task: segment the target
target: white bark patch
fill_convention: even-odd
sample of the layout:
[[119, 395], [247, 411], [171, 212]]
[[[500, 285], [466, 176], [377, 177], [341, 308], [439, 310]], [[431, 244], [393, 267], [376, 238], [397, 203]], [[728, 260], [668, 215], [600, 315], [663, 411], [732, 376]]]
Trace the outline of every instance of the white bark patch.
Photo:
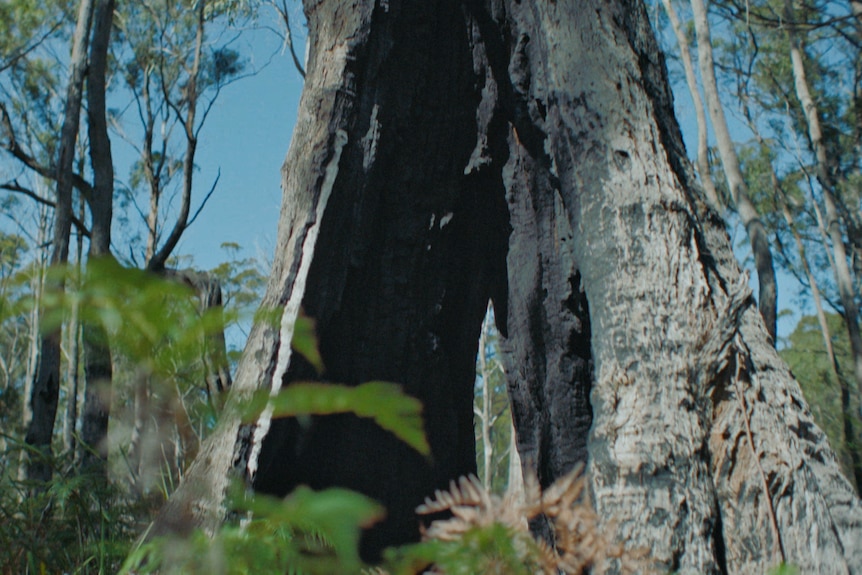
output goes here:
[[[280, 335], [276, 367], [270, 383], [270, 396], [274, 397], [281, 389], [283, 377], [288, 368], [292, 350], [291, 345], [295, 323], [305, 291], [305, 284], [312, 259], [323, 215], [338, 173], [342, 151], [348, 140], [347, 133], [343, 130], [338, 130], [335, 135], [333, 155], [324, 172], [324, 179], [315, 211], [314, 223], [308, 231], [303, 243], [300, 265], [295, 281], [281, 318]], [[270, 402], [260, 416], [254, 432], [251, 454], [249, 458], [248, 469], [249, 477], [255, 477], [262, 442], [270, 428], [273, 409]]]
[[363, 162], [363, 170], [367, 173], [375, 159], [380, 135], [380, 124], [377, 119], [379, 107], [376, 103], [372, 110], [369, 129], [363, 138], [363, 147], [364, 151]]
[[452, 220], [454, 214], [452, 212], [448, 212], [440, 218], [439, 226], [441, 230], [442, 229]]
[[435, 223], [436, 219], [436, 214], [432, 213], [431, 216], [429, 225], [428, 229], [431, 230], [433, 227]]

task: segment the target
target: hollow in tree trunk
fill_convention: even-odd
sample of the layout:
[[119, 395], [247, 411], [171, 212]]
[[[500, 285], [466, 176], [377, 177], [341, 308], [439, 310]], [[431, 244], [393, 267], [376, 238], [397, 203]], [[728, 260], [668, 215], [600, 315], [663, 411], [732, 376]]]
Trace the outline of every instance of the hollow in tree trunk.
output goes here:
[[[814, 425], [798, 386], [775, 351], [736, 262], [720, 218], [708, 207], [692, 174], [673, 113], [666, 71], [640, 1], [429, 0], [425, 2], [306, 0], [311, 51], [297, 125], [283, 172], [284, 195], [276, 257], [264, 305], [283, 308], [281, 326], [258, 325], [252, 331], [222, 420], [157, 520], [150, 534], [219, 526], [228, 478], [238, 470], [260, 491], [283, 494], [302, 482], [317, 488], [338, 484], [364, 492], [387, 505], [388, 517], [362, 539], [365, 557], [418, 536], [413, 506], [454, 476], [475, 470], [471, 411], [477, 341], [487, 301], [492, 298], [506, 353], [514, 423], [523, 464], [545, 485], [585, 460], [598, 513], [628, 546], [649, 549], [657, 570], [687, 573], [764, 572], [781, 560], [796, 564], [805, 572], [838, 573], [862, 570], [862, 508], [821, 431]], [[397, 381], [423, 402], [432, 459], [424, 459], [384, 432], [351, 416], [316, 418], [306, 427], [284, 420], [240, 426], [236, 405], [254, 389], [276, 389], [313, 373], [290, 355], [291, 328], [301, 305], [316, 320], [327, 380], [355, 383], [377, 378]]]

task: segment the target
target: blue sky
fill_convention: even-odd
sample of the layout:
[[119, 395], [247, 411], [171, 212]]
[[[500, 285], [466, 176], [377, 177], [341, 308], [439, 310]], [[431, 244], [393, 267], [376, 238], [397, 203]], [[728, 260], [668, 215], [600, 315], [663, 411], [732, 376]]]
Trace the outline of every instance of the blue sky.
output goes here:
[[[197, 268], [209, 269], [224, 261], [225, 255], [219, 246], [224, 242], [233, 242], [242, 246], [247, 256], [263, 256], [270, 259], [274, 246], [281, 199], [280, 172], [291, 138], [302, 88], [302, 79], [295, 69], [289, 54], [280, 52], [281, 40], [272, 33], [265, 30], [254, 30], [246, 34], [251, 52], [249, 67], [259, 69], [256, 74], [239, 80], [223, 89], [202, 130], [196, 161], [199, 170], [196, 174], [193, 210], [209, 189], [220, 169], [221, 173], [217, 189], [196, 221], [184, 234], [176, 253], [192, 255]], [[294, 33], [302, 33], [304, 43], [304, 30], [295, 26]]]
[[[205, 125], [198, 154], [197, 198], [207, 191], [220, 167], [221, 175], [217, 190], [196, 222], [184, 236], [176, 253], [192, 255], [196, 266], [205, 269], [216, 266], [226, 258], [219, 246], [225, 241], [242, 245], [246, 256], [270, 258], [274, 248], [281, 197], [280, 170], [289, 145], [302, 87], [302, 79], [297, 72], [288, 53], [282, 51], [281, 39], [266, 30], [248, 32], [246, 37], [251, 51], [250, 67], [260, 67], [259, 72], [224, 89]], [[779, 309], [793, 312], [779, 318], [779, 334], [786, 337], [799, 319], [800, 299], [795, 281], [779, 270]], [[674, 86], [675, 108], [690, 155], [696, 150], [696, 126], [693, 107], [686, 85], [681, 81]], [[730, 230], [739, 262], [748, 260], [752, 288], [757, 294], [757, 279], [743, 229], [738, 226]], [[727, 106], [727, 113], [735, 138], [747, 138], [743, 124], [734, 118], [733, 106]], [[305, 29], [294, 20], [293, 30], [298, 49], [304, 44]]]
[[[268, 262], [274, 249], [281, 198], [280, 170], [289, 145], [302, 87], [302, 79], [296, 70], [289, 54], [282, 50], [282, 39], [268, 28], [278, 29], [274, 12], [264, 10], [257, 22], [258, 28], [245, 31], [234, 46], [248, 59], [248, 69], [256, 72], [223, 88], [201, 132], [196, 160], [197, 168], [192, 205], [193, 212], [220, 172], [220, 178], [215, 192], [192, 226], [185, 233], [174, 254], [192, 256], [194, 266], [201, 269], [211, 269], [226, 259], [227, 255], [219, 246], [227, 241], [243, 247], [239, 257], [257, 257]], [[800, 304], [795, 281], [779, 273], [779, 309], [793, 310], [795, 314], [779, 319], [779, 333], [786, 335], [798, 321]], [[695, 151], [696, 128], [692, 104], [685, 84], [680, 81], [675, 87], [676, 115], [681, 125], [688, 149]], [[129, 168], [136, 155], [129, 145], [118, 138], [113, 138], [118, 180], [127, 178]], [[297, 3], [292, 14], [294, 38], [300, 52], [305, 40], [305, 28], [300, 22], [301, 14]], [[750, 259], [750, 250], [739, 241], [745, 236], [743, 229], [733, 229], [738, 260]], [[732, 127], [736, 138], [746, 138], [740, 122]], [[128, 215], [136, 227], [144, 225], [132, 210]], [[748, 265], [752, 272], [752, 289], [757, 289], [753, 266]], [[727, 111], [732, 123], [734, 110], [728, 105]], [[115, 236], [121, 236], [125, 230], [115, 228]], [[668, 49], [675, 50], [674, 42], [666, 42]], [[8, 227], [8, 222], [0, 222], [0, 226]], [[173, 225], [170, 218], [164, 225]]]

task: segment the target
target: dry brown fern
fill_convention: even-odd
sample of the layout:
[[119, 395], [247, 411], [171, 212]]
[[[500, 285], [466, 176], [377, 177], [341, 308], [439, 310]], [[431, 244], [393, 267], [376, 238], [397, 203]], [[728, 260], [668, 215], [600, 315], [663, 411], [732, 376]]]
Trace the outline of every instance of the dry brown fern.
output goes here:
[[[428, 499], [416, 511], [424, 515], [442, 512], [451, 512], [451, 518], [434, 521], [423, 533], [424, 540], [456, 541], [472, 529], [486, 527], [495, 523], [503, 525], [513, 534], [515, 547], [525, 554], [524, 560], [539, 567], [538, 573], [551, 574], [583, 574], [595, 569], [602, 571], [614, 561], [623, 573], [648, 571], [645, 552], [626, 550], [622, 544], [616, 543], [609, 529], [602, 525], [590, 502], [586, 480], [582, 473], [582, 467], [578, 467], [542, 492], [535, 477], [526, 478], [523, 502], [511, 495], [504, 498], [488, 493], [475, 476], [463, 477], [457, 482], [451, 482], [449, 491], [436, 491], [434, 499]], [[553, 529], [555, 543], [553, 547], [544, 541], [533, 537], [529, 530], [528, 521], [542, 515], [546, 516]]]

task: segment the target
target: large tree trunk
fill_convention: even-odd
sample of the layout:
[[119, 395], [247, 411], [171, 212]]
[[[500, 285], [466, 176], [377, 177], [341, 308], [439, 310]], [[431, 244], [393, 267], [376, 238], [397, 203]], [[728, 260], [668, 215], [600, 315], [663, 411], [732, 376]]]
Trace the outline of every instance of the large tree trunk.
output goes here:
[[[388, 509], [386, 520], [372, 530], [363, 541], [363, 555], [373, 558], [383, 546], [417, 539], [419, 529], [412, 510], [436, 489], [446, 487], [451, 477], [476, 472], [472, 405], [478, 340], [489, 297], [505, 281], [503, 260], [508, 232], [498, 161], [505, 149], [486, 149], [487, 132], [502, 130], [504, 124], [489, 125], [494, 102], [490, 100], [476, 114], [485, 70], [474, 70], [474, 51], [479, 49], [470, 36], [458, 1], [435, 1], [394, 4], [375, 13], [346, 44], [348, 63], [342, 95], [335, 97], [335, 124], [328, 127], [329, 137], [344, 138], [337, 175], [327, 162], [311, 173], [315, 179], [329, 170], [335, 176], [301, 303], [306, 314], [316, 319], [326, 380], [355, 384], [371, 380], [396, 381], [422, 402], [432, 456], [429, 461], [371, 422], [350, 416], [319, 418], [304, 430], [293, 420], [275, 421], [263, 445], [254, 486], [261, 491], [282, 494], [302, 483], [317, 488], [338, 485], [356, 489], [382, 502]], [[329, 74], [318, 57], [332, 39], [321, 36], [344, 10], [340, 3], [325, 2], [309, 6], [309, 21], [320, 26], [306, 81]], [[296, 166], [308, 160], [287, 158], [285, 188], [289, 202], [292, 194], [304, 194], [305, 182], [295, 182]], [[285, 382], [311, 374], [295, 361], [285, 375]]]
[[[306, 0], [312, 51], [297, 125], [283, 173], [284, 197], [276, 258], [264, 305], [284, 308], [280, 328], [259, 324], [253, 330], [222, 420], [149, 533], [216, 528], [224, 515], [224, 493], [233, 469], [251, 478], [256, 489], [282, 495], [297, 484], [350, 486], [386, 504], [389, 517], [363, 540], [365, 556], [418, 535], [412, 506], [454, 476], [474, 470], [472, 392], [478, 336], [488, 297], [493, 297], [506, 352], [513, 417], [524, 466], [546, 484], [586, 460], [599, 513], [628, 546], [649, 549], [658, 570], [688, 573], [763, 572], [783, 558], [812, 573], [862, 572], [862, 509], [820, 430], [814, 425], [797, 385], [777, 355], [741, 276], [720, 218], [707, 206], [692, 175], [674, 118], [666, 73], [641, 3], [633, 0], [381, 1]], [[240, 426], [236, 405], [258, 387], [274, 391], [314, 372], [291, 357], [289, 343], [300, 304], [316, 321], [328, 380], [356, 383], [371, 379], [393, 379], [423, 401], [433, 459], [425, 460], [386, 433], [351, 416], [318, 418], [307, 427], [262, 416], [255, 426]]]
[[841, 474], [823, 433], [814, 426], [796, 383], [772, 349], [761, 317], [749, 306], [722, 222], [702, 202], [686, 163], [662, 60], [639, 2], [524, 4], [512, 10], [518, 24], [533, 40], [533, 78], [548, 103], [545, 127], [574, 235], [574, 252], [589, 305], [591, 350], [594, 363], [592, 406], [595, 417], [587, 451], [598, 514], [615, 522], [628, 545], [649, 548], [660, 569], [688, 572], [762, 572], [782, 558], [809, 572], [841, 572], [862, 567], [859, 501]]

